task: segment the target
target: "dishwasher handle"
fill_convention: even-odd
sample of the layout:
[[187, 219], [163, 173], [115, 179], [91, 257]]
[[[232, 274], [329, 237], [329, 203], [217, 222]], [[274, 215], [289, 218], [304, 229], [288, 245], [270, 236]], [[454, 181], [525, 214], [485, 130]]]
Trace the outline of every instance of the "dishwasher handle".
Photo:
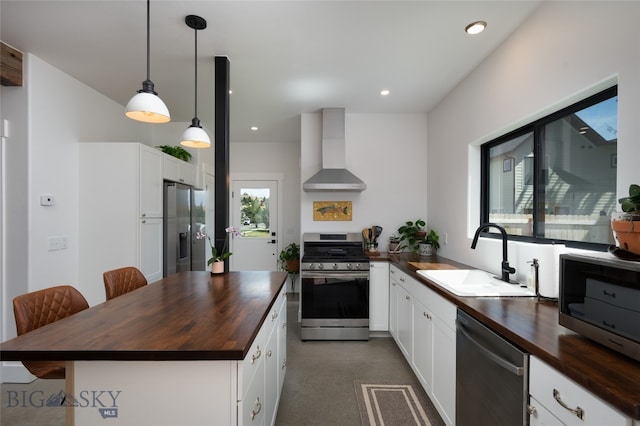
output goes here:
[[502, 358], [485, 347], [478, 342], [465, 330], [463, 325], [456, 319], [457, 330], [473, 344], [477, 347], [477, 348], [484, 356], [511, 373], [517, 376], [523, 376], [525, 369], [514, 364]]

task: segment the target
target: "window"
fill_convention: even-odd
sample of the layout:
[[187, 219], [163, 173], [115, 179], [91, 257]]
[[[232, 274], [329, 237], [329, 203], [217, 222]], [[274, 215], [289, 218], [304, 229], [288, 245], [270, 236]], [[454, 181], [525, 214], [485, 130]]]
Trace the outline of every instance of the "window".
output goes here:
[[616, 188], [617, 144], [617, 85], [602, 92], [485, 144], [481, 148], [482, 165], [481, 223], [491, 222], [502, 226], [513, 239], [540, 242], [557, 242], [597, 249], [614, 243], [610, 225], [610, 215], [617, 209]]

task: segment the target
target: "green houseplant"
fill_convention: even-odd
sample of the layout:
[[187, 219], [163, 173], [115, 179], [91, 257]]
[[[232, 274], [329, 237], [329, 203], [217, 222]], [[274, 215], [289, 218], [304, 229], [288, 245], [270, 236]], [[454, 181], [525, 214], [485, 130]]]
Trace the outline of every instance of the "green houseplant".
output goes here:
[[426, 235], [423, 241], [419, 243], [420, 254], [426, 255], [430, 255], [434, 254], [440, 247], [439, 240], [439, 236], [435, 230], [431, 229]]
[[156, 147], [167, 154], [184, 161], [189, 162], [192, 156], [190, 153], [183, 148], [179, 146], [160, 145]]
[[417, 219], [415, 222], [411, 221], [408, 221], [403, 225], [398, 228], [398, 234], [400, 234], [400, 241], [405, 243], [400, 247], [405, 248], [417, 254], [420, 240], [421, 241], [425, 238], [426, 234], [424, 230], [424, 226], [426, 225], [425, 221], [421, 219]]
[[624, 249], [636, 254], [640, 254], [640, 185], [635, 184], [631, 184], [629, 188], [629, 196], [618, 199], [622, 212], [613, 212], [612, 217], [611, 224], [614, 236], [620, 248]]
[[300, 246], [295, 243], [291, 243], [284, 248], [280, 253], [279, 257], [280, 263], [281, 268], [286, 271], [290, 273], [295, 273], [299, 272], [300, 264]]

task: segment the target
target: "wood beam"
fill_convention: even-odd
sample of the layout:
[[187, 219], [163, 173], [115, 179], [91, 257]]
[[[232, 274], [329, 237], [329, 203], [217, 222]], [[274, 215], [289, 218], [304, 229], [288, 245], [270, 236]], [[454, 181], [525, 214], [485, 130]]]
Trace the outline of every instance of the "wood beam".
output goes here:
[[22, 58], [23, 54], [19, 51], [4, 43], [5, 42], [0, 42], [0, 61], [1, 65], [0, 70], [0, 75], [1, 85], [6, 86], [23, 86]]

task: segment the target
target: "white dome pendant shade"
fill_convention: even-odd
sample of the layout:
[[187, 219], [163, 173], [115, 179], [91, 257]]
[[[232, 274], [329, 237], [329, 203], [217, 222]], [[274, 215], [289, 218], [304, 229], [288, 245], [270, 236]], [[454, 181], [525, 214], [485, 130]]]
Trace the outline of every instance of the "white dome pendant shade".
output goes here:
[[136, 95], [133, 96], [128, 103], [125, 110], [125, 115], [134, 120], [150, 123], [166, 123], [170, 121], [170, 115], [167, 107], [163, 101], [158, 97], [154, 89], [154, 85], [150, 78], [150, 0], [147, 0], [147, 78], [142, 84], [142, 89], [138, 90]]
[[183, 134], [181, 139], [180, 144], [187, 147], [196, 148], [208, 148], [211, 144], [210, 139], [208, 135], [201, 126], [198, 118], [193, 118], [192, 123]]
[[209, 148], [211, 144], [210, 138], [200, 125], [200, 121], [197, 116], [197, 31], [206, 28], [207, 24], [206, 20], [201, 17], [194, 15], [189, 15], [185, 18], [185, 22], [190, 28], [194, 29], [195, 37], [195, 61], [195, 80], [195, 108], [194, 117], [191, 124], [184, 133], [180, 142], [181, 145], [192, 148]]

